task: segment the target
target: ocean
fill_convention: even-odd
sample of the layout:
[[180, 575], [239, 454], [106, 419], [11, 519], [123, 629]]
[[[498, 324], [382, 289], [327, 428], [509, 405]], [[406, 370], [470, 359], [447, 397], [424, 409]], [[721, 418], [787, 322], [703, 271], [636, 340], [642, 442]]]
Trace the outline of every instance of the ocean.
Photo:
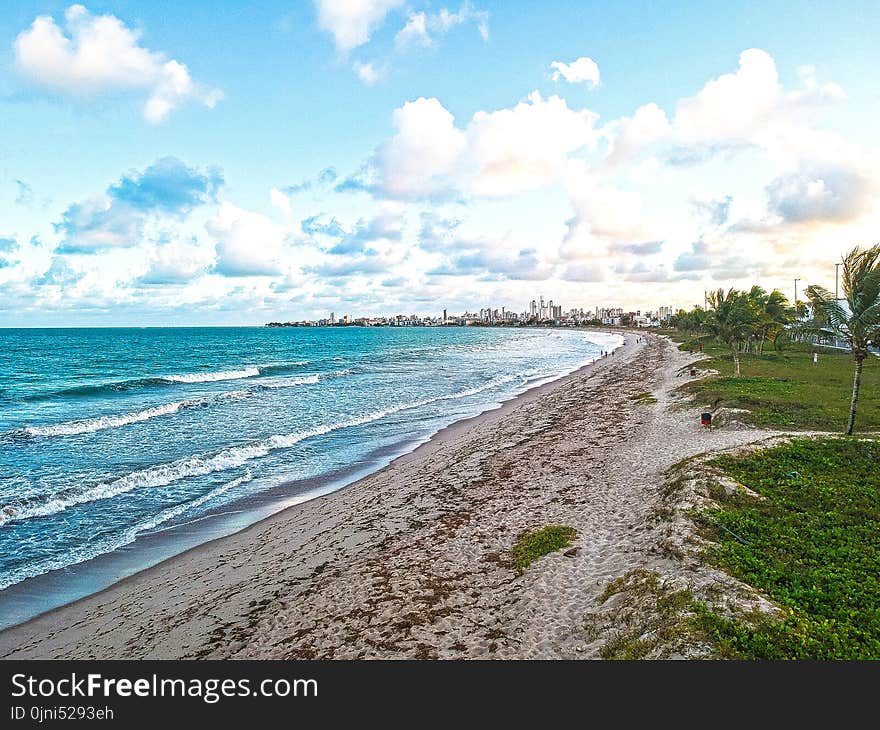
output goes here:
[[193, 328], [0, 330], [0, 626], [21, 621], [39, 612], [97, 590], [130, 573], [205, 540], [236, 530], [276, 510], [335, 488], [383, 466], [453, 422], [488, 410], [530, 387], [567, 374], [622, 343], [619, 335], [557, 329], [440, 328]]

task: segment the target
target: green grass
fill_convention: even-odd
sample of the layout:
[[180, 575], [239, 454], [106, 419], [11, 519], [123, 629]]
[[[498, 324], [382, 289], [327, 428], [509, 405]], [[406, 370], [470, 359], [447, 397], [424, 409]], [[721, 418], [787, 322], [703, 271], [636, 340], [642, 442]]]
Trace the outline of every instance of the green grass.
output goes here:
[[601, 605], [613, 597], [620, 595], [617, 605], [613, 611], [601, 617], [589, 617], [585, 623], [585, 639], [592, 640], [605, 633], [608, 638], [598, 651], [602, 659], [635, 660], [650, 658], [667, 658], [672, 655], [686, 656], [689, 648], [708, 642], [708, 636], [704, 630], [702, 622], [695, 620], [699, 612], [701, 616], [705, 605], [697, 602], [689, 590], [676, 588], [661, 580], [657, 573], [643, 569], [635, 569], [608, 584], [597, 602]]
[[850, 439], [817, 440], [799, 439], [783, 446], [738, 457], [723, 456], [712, 462], [733, 478], [764, 497], [762, 501], [745, 494], [714, 494], [722, 509], [704, 514], [701, 521], [719, 547], [710, 552], [711, 559], [732, 575], [765, 592], [785, 611], [781, 620], [757, 614], [745, 620], [730, 621], [704, 607], [697, 607], [696, 619], [711, 638], [722, 656], [755, 659], [880, 659], [880, 445], [880, 440]]
[[638, 404], [650, 404], [657, 403], [657, 398], [649, 392], [644, 392], [631, 396], [628, 398]]
[[[775, 352], [769, 344], [764, 355], [742, 355], [741, 377], [734, 377], [732, 358], [727, 349], [708, 338], [703, 338], [704, 352], [710, 359], [700, 362], [700, 367], [718, 370], [720, 376], [703, 379], [683, 386], [701, 403], [749, 410], [737, 418], [753, 425], [774, 428], [843, 431], [847, 420], [852, 389], [854, 362], [851, 354], [827, 349], [820, 349], [818, 365], [812, 363], [813, 347], [791, 343], [783, 352]], [[880, 360], [872, 355], [865, 363], [855, 429], [862, 432], [880, 430], [880, 399], [871, 396], [880, 390]], [[681, 349], [691, 348], [697, 352], [696, 341], [679, 335]]]
[[552, 552], [568, 547], [577, 536], [577, 532], [574, 528], [566, 526], [548, 526], [539, 530], [526, 533], [522, 535], [512, 549], [513, 564], [520, 573], [537, 559]]

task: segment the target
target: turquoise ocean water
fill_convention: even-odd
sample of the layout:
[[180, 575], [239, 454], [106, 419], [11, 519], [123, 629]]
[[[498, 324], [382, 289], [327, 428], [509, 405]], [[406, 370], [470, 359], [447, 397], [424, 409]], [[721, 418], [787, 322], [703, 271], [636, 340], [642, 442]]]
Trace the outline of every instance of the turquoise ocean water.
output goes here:
[[[225, 514], [238, 514], [236, 528], [247, 522], [247, 506], [261, 504], [259, 516], [292, 501], [306, 499], [323, 485], [377, 469], [454, 421], [477, 414], [538, 383], [568, 373], [621, 343], [617, 335], [563, 330], [463, 328], [220, 328], [0, 330], [0, 626], [38, 612], [21, 606], [22, 585], [48, 574], [54, 582], [40, 584], [40, 610], [58, 604], [42, 594], [78, 580], [76, 568], [124, 550], [136, 567], [174, 553], [173, 543], [138, 563], [138, 547], [162, 532], [173, 542], [174, 530]], [[94, 582], [94, 574], [88, 586], [64, 587], [64, 601], [102, 586], [120, 575]], [[15, 607], [4, 618], [4, 594]]]

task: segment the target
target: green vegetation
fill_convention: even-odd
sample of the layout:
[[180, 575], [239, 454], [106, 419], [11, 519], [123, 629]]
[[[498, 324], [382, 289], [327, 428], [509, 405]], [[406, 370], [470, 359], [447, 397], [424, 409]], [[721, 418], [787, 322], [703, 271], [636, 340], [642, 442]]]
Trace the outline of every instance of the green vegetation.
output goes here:
[[[706, 298], [710, 308], [695, 307], [690, 311], [678, 311], [669, 322], [689, 349], [701, 342], [705, 346], [714, 345], [715, 360], [720, 363], [727, 352], [731, 355], [733, 380], [720, 383], [714, 394], [718, 405], [728, 396], [740, 401], [729, 405], [748, 408], [748, 399], [762, 411], [753, 422], [763, 425], [815, 428], [841, 428], [848, 436], [854, 432], [861, 388], [877, 378], [865, 372], [865, 363], [872, 362], [869, 347], [880, 347], [880, 248], [879, 244], [866, 249], [854, 248], [843, 260], [843, 299], [838, 299], [822, 286], [812, 285], [806, 288], [809, 306], [799, 301], [792, 306], [778, 289], [768, 293], [757, 285], [746, 291], [733, 289], [710, 292]], [[747, 371], [752, 380], [740, 380], [742, 360], [750, 355], [764, 360], [766, 342], [771, 341], [777, 355], [792, 342], [798, 343], [811, 339], [825, 339], [832, 336], [848, 343], [855, 367], [848, 386], [848, 406], [840, 400], [840, 373], [848, 369], [832, 358], [834, 383], [821, 392], [760, 382], [769, 378], [777, 383], [808, 381], [821, 384], [818, 367], [810, 376], [804, 368], [792, 378], [772, 366], [758, 373], [748, 362]], [[870, 405], [860, 417], [860, 430], [876, 428], [878, 411]], [[841, 415], [832, 420], [829, 408], [840, 408]], [[717, 367], [727, 376], [731, 368]]]
[[638, 404], [651, 404], [657, 402], [657, 398], [653, 396], [650, 392], [643, 392], [629, 397], [631, 400]]
[[880, 346], [880, 244], [863, 251], [856, 247], [843, 259], [843, 285], [845, 300], [839, 301], [828, 290], [816, 285], [808, 286], [807, 293], [812, 305], [813, 317], [813, 328], [819, 330], [824, 329], [833, 332], [847, 341], [854, 357], [855, 365], [850, 408], [846, 431], [847, 436], [853, 433], [860, 391], [864, 362], [869, 358], [869, 345]]
[[705, 606], [696, 601], [689, 590], [678, 588], [662, 581], [656, 573], [643, 569], [635, 569], [609, 583], [598, 600], [598, 604], [606, 604], [613, 596], [619, 596], [615, 607], [603, 615], [588, 618], [585, 627], [586, 639], [593, 640], [607, 631], [610, 636], [598, 651], [602, 659], [634, 660], [649, 658], [667, 658], [672, 655], [686, 656], [701, 644], [708, 644], [709, 636], [704, 629], [703, 622], [694, 619], [705, 612]]
[[759, 499], [744, 493], [729, 494], [721, 490], [715, 496], [722, 509], [703, 514], [700, 520], [719, 547], [710, 551], [710, 558], [729, 573], [766, 593], [785, 611], [781, 619], [759, 614], [732, 621], [697, 603], [694, 608], [694, 619], [715, 644], [721, 656], [756, 659], [880, 659], [880, 441], [866, 439], [796, 440], [786, 445], [738, 457], [723, 456], [711, 462], [764, 499]]
[[522, 535], [512, 549], [512, 556], [515, 568], [521, 572], [537, 559], [552, 552], [568, 547], [577, 536], [577, 532], [574, 528], [566, 526], [548, 526], [539, 530], [526, 533]]
[[[743, 356], [746, 376], [735, 377], [732, 364], [723, 347], [709, 338], [703, 338], [704, 352], [710, 358], [701, 362], [699, 367], [717, 370], [719, 375], [686, 384], [682, 390], [693, 394], [699, 403], [743, 409], [750, 412], [736, 415], [738, 419], [758, 426], [781, 429], [843, 430], [846, 424], [852, 385], [852, 357], [849, 353], [797, 343], [790, 344], [785, 351]], [[880, 399], [863, 399], [860, 405], [858, 428], [863, 431], [880, 430]], [[880, 360], [872, 356], [862, 370], [862, 386], [866, 392], [880, 392]], [[698, 350], [698, 341], [680, 336], [676, 339], [685, 339], [679, 349]], [[813, 351], [819, 352], [818, 364], [813, 364]]]

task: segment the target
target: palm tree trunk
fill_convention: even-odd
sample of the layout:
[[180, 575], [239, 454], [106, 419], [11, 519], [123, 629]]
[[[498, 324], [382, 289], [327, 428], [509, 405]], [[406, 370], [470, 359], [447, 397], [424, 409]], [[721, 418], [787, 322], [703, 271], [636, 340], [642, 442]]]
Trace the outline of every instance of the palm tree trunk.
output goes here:
[[862, 373], [864, 358], [860, 353], [855, 356], [856, 361], [851, 402], [846, 435], [852, 435], [854, 427]]
[[740, 374], [740, 359], [737, 351], [734, 345], [733, 352], [733, 356], [735, 371], [735, 375], [737, 378]]

